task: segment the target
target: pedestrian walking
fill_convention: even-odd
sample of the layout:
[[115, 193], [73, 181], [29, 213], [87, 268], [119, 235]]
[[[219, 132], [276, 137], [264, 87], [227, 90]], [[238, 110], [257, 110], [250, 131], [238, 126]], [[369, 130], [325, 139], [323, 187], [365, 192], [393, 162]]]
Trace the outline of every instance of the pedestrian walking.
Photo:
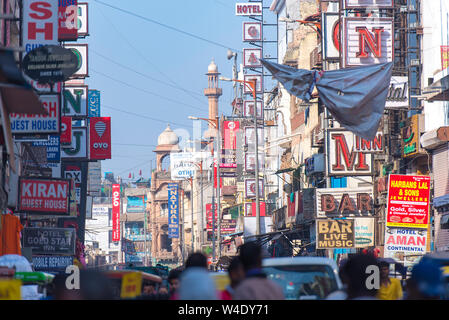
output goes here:
[[421, 261], [413, 267], [411, 276], [406, 285], [406, 300], [440, 300], [445, 291], [444, 280], [442, 272], [439, 265], [431, 261]]
[[221, 293], [221, 300], [232, 300], [236, 288], [244, 278], [245, 276], [244, 269], [239, 257], [234, 257], [231, 262], [228, 268], [228, 275], [230, 279], [230, 283]]
[[178, 291], [177, 293], [179, 286], [181, 273], [181, 269], [177, 268], [178, 269], [172, 269], [169, 273], [168, 277], [169, 289], [170, 300], [178, 300], [179, 298]]
[[185, 269], [182, 273], [180, 279], [180, 283], [178, 292], [180, 300], [217, 300], [219, 297], [215, 284], [207, 268], [207, 257], [198, 252], [190, 255], [187, 259]]
[[343, 288], [339, 290], [337, 290], [329, 294], [326, 298], [326, 300], [345, 300], [347, 297], [347, 291], [348, 275], [346, 274], [345, 267], [346, 262], [347, 264], [347, 259], [342, 259], [339, 266], [339, 270], [338, 274], [343, 286]]
[[380, 287], [377, 293], [376, 297], [381, 300], [400, 300], [403, 296], [403, 292], [401, 282], [399, 279], [389, 277], [390, 268], [390, 264], [385, 261], [379, 261], [380, 279]]
[[377, 289], [367, 283], [368, 278], [370, 275], [369, 271], [367, 274], [368, 267], [373, 266], [377, 266], [377, 262], [376, 258], [372, 255], [368, 254], [356, 254], [356, 255], [349, 257], [346, 263], [343, 268], [346, 276], [347, 288], [347, 300], [376, 300]]
[[240, 252], [239, 256], [245, 272], [245, 278], [236, 288], [233, 296], [234, 300], [284, 300], [284, 295], [282, 289], [274, 282], [267, 278], [266, 274], [262, 272], [262, 253], [261, 246], [253, 242], [248, 242], [239, 247]]

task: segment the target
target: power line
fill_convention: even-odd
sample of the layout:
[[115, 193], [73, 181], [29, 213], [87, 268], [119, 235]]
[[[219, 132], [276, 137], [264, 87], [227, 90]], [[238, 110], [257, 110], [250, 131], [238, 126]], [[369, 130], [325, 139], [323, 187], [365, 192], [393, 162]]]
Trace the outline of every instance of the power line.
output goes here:
[[229, 46], [224, 45], [197, 35], [191, 33], [186, 31], [184, 31], [174, 27], [157, 21], [137, 14], [127, 10], [114, 6], [99, 0], [93, 0], [96, 2], [127, 14], [158, 25], [183, 34], [214, 45], [227, 49], [231, 49], [235, 52], [236, 51], [240, 53], [242, 53], [242, 51], [233, 48]]
[[150, 147], [157, 147], [157, 145], [149, 145], [137, 144], [121, 143], [113, 143], [115, 142], [111, 143], [115, 145], [131, 146], [135, 146]]
[[117, 82], [132, 88], [143, 92], [152, 95], [156, 96], [165, 100], [173, 102], [179, 104], [184, 105], [191, 108], [199, 110], [204, 111], [203, 109], [184, 103], [167, 97], [158, 94], [141, 88], [132, 85], [128, 83], [110, 76], [98, 71], [91, 68], [91, 71]]
[[103, 16], [115, 30], [117, 34], [119, 34], [125, 42], [127, 42], [130, 48], [132, 48], [137, 54], [157, 71], [167, 79], [175, 86], [186, 93], [190, 96], [198, 101], [203, 102], [194, 96], [187, 90], [182, 87], [174, 81], [167, 75], [163, 72], [149, 59], [128, 40], [120, 31], [114, 24], [113, 22], [105, 16], [101, 10], [100, 12]]

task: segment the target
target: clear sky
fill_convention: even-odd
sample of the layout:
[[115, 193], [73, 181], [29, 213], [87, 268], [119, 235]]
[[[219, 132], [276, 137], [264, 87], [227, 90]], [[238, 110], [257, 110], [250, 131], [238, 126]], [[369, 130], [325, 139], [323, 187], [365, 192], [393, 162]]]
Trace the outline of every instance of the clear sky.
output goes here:
[[[89, 77], [85, 80], [90, 89], [101, 90], [101, 116], [110, 116], [112, 123], [112, 159], [102, 161], [102, 172], [111, 171], [127, 179], [130, 172], [137, 177], [141, 169], [145, 178], [150, 177], [151, 166], [155, 167], [155, 156], [154, 151], [158, 136], [170, 122], [172, 129], [183, 128], [191, 131], [193, 121], [186, 118], [190, 115], [201, 117], [208, 117], [207, 99], [203, 94], [203, 90], [207, 85], [207, 67], [213, 57], [222, 75], [228, 77], [232, 77], [232, 60], [226, 60], [227, 49], [177, 32], [106, 6], [94, 0], [89, 0], [89, 37], [77, 43], [89, 43]], [[242, 33], [242, 22], [248, 19], [235, 16], [234, 8], [237, 1], [231, 0], [158, 1], [154, 0], [100, 0], [109, 4], [198, 36], [239, 50], [243, 50]], [[219, 106], [219, 113], [231, 114], [232, 82], [220, 82], [223, 92]], [[237, 61], [241, 64], [241, 53]], [[157, 122], [148, 118], [161, 119]]]

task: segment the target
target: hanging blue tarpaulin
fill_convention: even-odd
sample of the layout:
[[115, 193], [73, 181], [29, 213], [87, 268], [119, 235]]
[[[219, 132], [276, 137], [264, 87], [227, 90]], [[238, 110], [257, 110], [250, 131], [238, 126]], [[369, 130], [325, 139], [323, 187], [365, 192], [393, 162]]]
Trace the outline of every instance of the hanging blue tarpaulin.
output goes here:
[[315, 85], [320, 98], [333, 117], [343, 126], [357, 135], [367, 140], [374, 140], [384, 110], [392, 73], [393, 62], [350, 68], [345, 68], [337, 70], [323, 71], [297, 69], [292, 67], [271, 62], [261, 59], [262, 63], [285, 88], [289, 93], [305, 101], [309, 101]]
[[179, 238], [179, 200], [178, 183], [169, 183], [168, 186], [168, 224], [168, 238]]

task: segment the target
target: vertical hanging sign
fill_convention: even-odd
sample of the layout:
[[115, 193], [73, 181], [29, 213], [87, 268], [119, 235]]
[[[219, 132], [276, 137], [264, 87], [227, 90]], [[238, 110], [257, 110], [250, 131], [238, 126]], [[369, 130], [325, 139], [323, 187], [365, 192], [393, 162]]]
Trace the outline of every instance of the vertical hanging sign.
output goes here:
[[110, 117], [90, 117], [89, 130], [90, 131], [89, 138], [89, 159], [94, 160], [98, 160], [111, 159], [111, 121]]
[[118, 184], [113, 184], [112, 187], [112, 224], [113, 222], [112, 231], [112, 242], [116, 242], [120, 241], [120, 185]]
[[78, 15], [77, 0], [71, 0], [69, 1], [59, 1], [58, 14], [59, 25], [58, 30], [58, 37], [59, 41], [76, 41], [78, 37]]
[[179, 238], [179, 202], [178, 183], [168, 183], [168, 202], [169, 212], [168, 235], [169, 238]]

